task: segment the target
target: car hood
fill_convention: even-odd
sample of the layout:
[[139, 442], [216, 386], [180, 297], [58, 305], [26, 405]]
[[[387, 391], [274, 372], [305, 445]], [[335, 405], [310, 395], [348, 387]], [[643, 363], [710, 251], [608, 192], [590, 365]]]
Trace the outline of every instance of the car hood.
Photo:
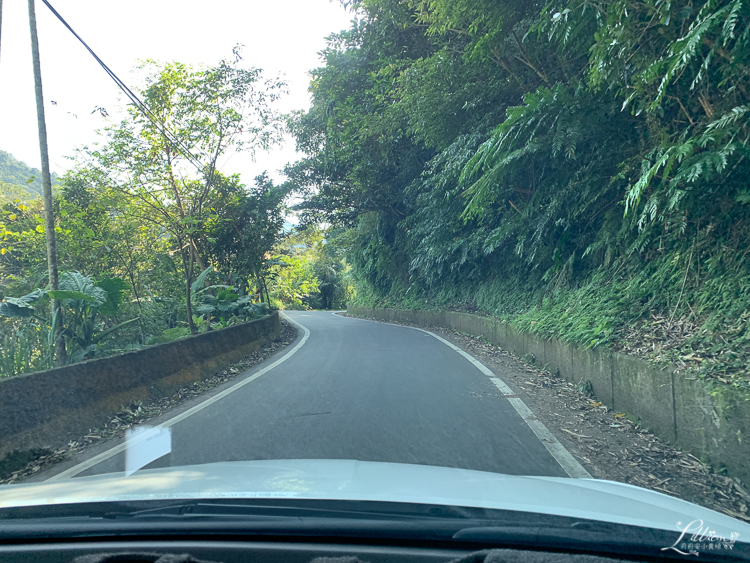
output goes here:
[[529, 512], [588, 519], [681, 532], [691, 523], [721, 536], [747, 542], [750, 537], [750, 525], [720, 513], [656, 492], [625, 484], [605, 480], [505, 475], [464, 469], [392, 463], [340, 460], [263, 460], [256, 461], [227, 462], [140, 471], [127, 477], [120, 474], [101, 475], [58, 481], [0, 487], [0, 508], [73, 503], [169, 499], [286, 498], [393, 502], [458, 506]]

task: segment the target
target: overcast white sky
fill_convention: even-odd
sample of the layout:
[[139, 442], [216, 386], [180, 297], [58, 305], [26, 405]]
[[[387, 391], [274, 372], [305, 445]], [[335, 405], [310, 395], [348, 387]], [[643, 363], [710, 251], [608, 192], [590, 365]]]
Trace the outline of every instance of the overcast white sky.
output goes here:
[[[243, 56], [245, 65], [261, 68], [268, 77], [283, 75], [289, 84], [290, 93], [277, 107], [282, 111], [308, 108], [308, 71], [322, 64], [317, 54], [325, 45], [325, 36], [349, 27], [352, 16], [343, 9], [338, 0], [102, 0], [50, 0], [51, 4], [112, 70], [130, 87], [138, 86], [131, 71], [139, 59], [174, 60], [193, 65], [211, 65], [231, 56], [234, 44], [244, 44]], [[121, 96], [117, 87], [79, 42], [70, 34], [41, 1], [37, 0], [36, 6], [51, 166], [52, 170], [59, 173], [70, 167], [74, 149], [96, 140], [95, 130], [108, 124], [100, 114], [90, 114], [99, 105], [114, 115]], [[28, 22], [27, 0], [4, 0], [3, 5], [2, 30], [0, 37], [0, 148], [32, 166], [40, 168]], [[234, 156], [222, 167], [224, 173], [241, 173], [244, 183], [250, 184], [254, 176], [266, 169], [273, 178], [281, 178], [275, 171], [296, 158], [293, 141], [289, 140], [283, 149], [258, 154], [255, 163], [243, 154]]]

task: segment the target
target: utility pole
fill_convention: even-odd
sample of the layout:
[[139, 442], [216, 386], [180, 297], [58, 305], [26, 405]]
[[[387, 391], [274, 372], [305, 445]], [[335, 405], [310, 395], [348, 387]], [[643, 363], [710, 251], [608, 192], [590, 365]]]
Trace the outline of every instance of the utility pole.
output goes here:
[[[28, 0], [29, 20], [31, 39], [39, 139], [42, 167], [43, 201], [44, 199], [46, 245], [49, 276], [49, 285], [51, 290], [59, 290], [59, 284], [55, 230], [47, 138], [39, 50], [34, 0]], [[67, 355], [63, 331], [63, 316], [59, 300], [53, 299], [51, 303], [53, 320], [51, 328], [54, 332], [55, 342], [55, 354], [58, 367], [67, 364]]]

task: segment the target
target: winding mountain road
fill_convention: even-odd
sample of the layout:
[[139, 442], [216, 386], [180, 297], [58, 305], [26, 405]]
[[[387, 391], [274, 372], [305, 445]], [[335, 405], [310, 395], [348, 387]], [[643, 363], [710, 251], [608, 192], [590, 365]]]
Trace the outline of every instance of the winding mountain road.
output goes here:
[[[329, 312], [285, 312], [285, 316], [299, 327], [297, 339], [291, 346], [227, 383], [151, 423], [171, 430], [171, 451], [146, 467], [179, 466], [224, 461], [267, 459], [349, 459], [444, 466], [519, 475], [586, 477], [585, 471], [501, 380], [503, 374], [496, 374], [436, 335], [418, 329], [352, 318]], [[121, 441], [104, 445], [83, 457], [60, 465], [49, 474], [52, 479], [124, 471], [128, 445]]]

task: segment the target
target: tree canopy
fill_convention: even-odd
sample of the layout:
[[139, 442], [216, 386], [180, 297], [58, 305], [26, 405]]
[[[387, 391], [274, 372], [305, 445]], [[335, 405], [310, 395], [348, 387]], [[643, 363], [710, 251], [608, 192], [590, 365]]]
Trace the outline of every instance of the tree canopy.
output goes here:
[[[284, 82], [265, 79], [260, 69], [244, 68], [237, 49], [232, 60], [221, 61], [216, 66], [196, 69], [176, 62], [160, 64], [147, 60], [140, 69], [143, 82], [137, 90], [147, 110], [128, 106], [127, 117], [102, 129], [100, 142], [80, 151], [74, 167], [58, 180], [54, 204], [55, 227], [61, 273], [59, 290], [46, 286], [45, 230], [41, 200], [8, 198], [0, 210], [0, 376], [52, 367], [51, 335], [61, 327], [70, 362], [139, 347], [246, 320], [268, 312], [269, 257], [283, 226], [287, 187], [275, 185], [263, 174], [248, 186], [239, 175], [226, 176], [218, 171], [217, 161], [233, 151], [263, 151], [279, 141], [285, 122], [274, 106], [285, 90]], [[36, 172], [7, 157], [14, 183]], [[49, 314], [50, 299], [63, 303], [62, 314]]]
[[[700, 348], [718, 373], [741, 371], [749, 356], [746, 308], [750, 305], [746, 243], [750, 234], [748, 176], [750, 7], [746, 0], [564, 0], [560, 2], [437, 0], [362, 0], [351, 4], [356, 16], [351, 28], [330, 38], [323, 66], [312, 73], [312, 106], [292, 120], [299, 148], [308, 156], [288, 168], [289, 176], [306, 198], [298, 207], [305, 221], [323, 220], [357, 229], [350, 256], [359, 284], [359, 298], [374, 303], [469, 305], [515, 320], [522, 328], [594, 346], [627, 340], [634, 324], [642, 325], [655, 316], [683, 320], [692, 328], [684, 346]], [[718, 330], [731, 332], [732, 351], [718, 353]]]

